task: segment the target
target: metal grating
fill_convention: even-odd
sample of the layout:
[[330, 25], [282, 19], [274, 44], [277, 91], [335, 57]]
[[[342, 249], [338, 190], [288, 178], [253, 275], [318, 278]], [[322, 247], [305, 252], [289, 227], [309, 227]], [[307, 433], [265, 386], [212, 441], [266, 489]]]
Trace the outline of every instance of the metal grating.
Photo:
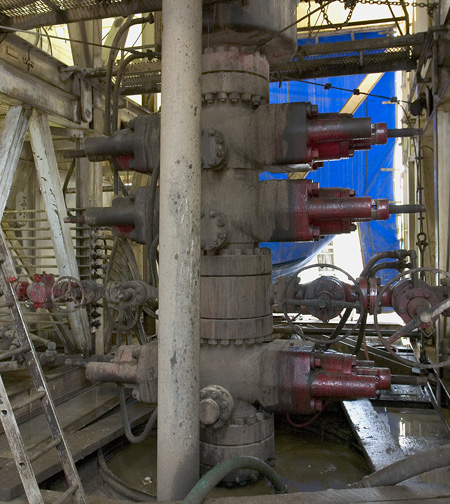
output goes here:
[[150, 64], [146, 70], [145, 64], [139, 68], [139, 71], [134, 72], [133, 65], [130, 65], [130, 72], [124, 75], [121, 85], [121, 95], [125, 96], [137, 94], [146, 94], [160, 92], [161, 88], [161, 71], [153, 71]]
[[[43, 26], [54, 25], [87, 20], [121, 16], [161, 10], [163, 0], [38, 0], [0, 0], [0, 23], [4, 26], [22, 29], [28, 29]], [[211, 4], [230, 0], [204, 0], [204, 4]]]
[[408, 71], [415, 69], [426, 39], [426, 33], [417, 33], [419, 34], [396, 37], [392, 36], [343, 42], [334, 42], [318, 44], [311, 44], [299, 46], [297, 53], [291, 62], [272, 68], [271, 80], [276, 81], [294, 79], [314, 78], [402, 70]]
[[0, 21], [4, 26], [25, 29], [85, 20], [121, 16], [161, 9], [161, 0], [106, 0], [102, 1], [92, 0], [8, 0], [0, 0]]
[[272, 74], [272, 80], [277, 81], [289, 78], [314, 78], [378, 72], [380, 71], [411, 70], [415, 68], [417, 59], [412, 56], [411, 48], [407, 47], [390, 48], [371, 50], [342, 52], [333, 54], [322, 54], [305, 56], [299, 55], [294, 58], [291, 62], [278, 68]]

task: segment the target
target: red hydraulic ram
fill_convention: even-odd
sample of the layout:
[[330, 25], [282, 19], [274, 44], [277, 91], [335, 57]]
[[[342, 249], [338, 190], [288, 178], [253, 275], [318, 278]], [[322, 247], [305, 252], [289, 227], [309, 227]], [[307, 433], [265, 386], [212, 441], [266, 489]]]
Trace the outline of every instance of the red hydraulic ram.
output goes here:
[[390, 207], [387, 199], [373, 199], [369, 197], [356, 197], [353, 190], [341, 188], [329, 188], [321, 189], [318, 184], [308, 180], [274, 180], [261, 182], [261, 210], [270, 216], [263, 223], [271, 222], [271, 226], [265, 230], [266, 236], [264, 241], [307, 241], [316, 240], [325, 235], [347, 233], [356, 229], [354, 221], [386, 220], [390, 214]]

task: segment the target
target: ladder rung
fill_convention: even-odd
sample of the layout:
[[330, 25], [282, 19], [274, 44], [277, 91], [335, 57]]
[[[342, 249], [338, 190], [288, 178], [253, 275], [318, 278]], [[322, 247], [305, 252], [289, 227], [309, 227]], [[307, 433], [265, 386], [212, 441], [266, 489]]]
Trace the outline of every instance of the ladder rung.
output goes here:
[[11, 406], [13, 410], [17, 410], [43, 398], [46, 394], [45, 395], [45, 391], [41, 391], [30, 395], [30, 396], [26, 397], [23, 399], [18, 401], [11, 405]]
[[76, 484], [74, 484], [65, 491], [60, 497], [60, 498], [53, 502], [53, 504], [62, 504], [67, 498], [71, 496], [77, 491], [78, 487], [78, 485]]
[[29, 351], [30, 350], [30, 346], [31, 345], [28, 344], [21, 346], [13, 350], [8, 351], [4, 353], [0, 354], [0, 361], [8, 359], [16, 355], [24, 353]]
[[62, 441], [62, 437], [58, 436], [44, 446], [38, 452], [31, 454], [30, 452], [29, 457], [30, 462], [33, 462], [52, 449], [58, 446]]

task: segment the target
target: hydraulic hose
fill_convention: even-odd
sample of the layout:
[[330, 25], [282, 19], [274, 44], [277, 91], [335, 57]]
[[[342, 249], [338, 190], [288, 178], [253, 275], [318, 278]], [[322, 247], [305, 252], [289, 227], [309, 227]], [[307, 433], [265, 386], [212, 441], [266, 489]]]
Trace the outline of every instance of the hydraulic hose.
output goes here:
[[359, 352], [361, 348], [365, 336], [365, 332], [367, 321], [367, 312], [365, 312], [361, 320], [358, 336], [354, 349], [352, 353], [353, 355], [357, 355]]
[[105, 127], [104, 132], [107, 136], [111, 134], [111, 120], [110, 116], [111, 110], [111, 82], [113, 71], [114, 62], [119, 51], [118, 45], [123, 35], [128, 31], [131, 26], [148, 22], [152, 22], [153, 16], [151, 15], [144, 18], [129, 18], [118, 31], [115, 36], [112, 45], [113, 49], [110, 50], [107, 66], [105, 98]]
[[391, 486], [415, 476], [425, 473], [434, 469], [445, 467], [450, 465], [450, 443], [436, 448], [429, 449], [407, 457], [369, 475], [365, 477], [360, 481], [349, 486], [352, 488], [363, 488]]
[[101, 478], [107, 485], [122, 496], [132, 501], [139, 502], [156, 502], [156, 497], [145, 493], [131, 487], [130, 487], [119, 478], [108, 468], [106, 459], [103, 453], [102, 449], [100, 449], [97, 455], [98, 471]]
[[137, 59], [143, 59], [148, 55], [145, 53], [138, 53], [129, 55], [122, 60], [119, 65], [113, 90], [112, 105], [111, 123], [110, 128], [111, 134], [118, 130], [118, 114], [119, 102], [122, 79], [126, 70], [127, 66], [133, 61]]
[[233, 471], [241, 469], [250, 469], [258, 472], [269, 480], [272, 484], [276, 493], [286, 493], [287, 489], [278, 473], [271, 467], [260, 459], [250, 456], [237, 456], [229, 459], [216, 466], [203, 476], [192, 489], [184, 499], [183, 504], [201, 504], [211, 490], [227, 475]]
[[157, 418], [157, 409], [154, 410], [149, 419], [142, 433], [138, 436], [136, 436], [132, 433], [127, 411], [126, 399], [124, 389], [121, 387], [119, 392], [120, 396], [120, 405], [125, 435], [127, 439], [130, 443], [137, 444], [142, 442], [149, 437], [150, 434], [155, 425]]
[[339, 322], [329, 338], [330, 340], [334, 340], [337, 336], [338, 337], [341, 331], [344, 327], [350, 316], [352, 312], [352, 308], [347, 308]]
[[378, 253], [371, 257], [365, 266], [360, 275], [360, 277], [368, 277], [369, 273], [374, 265], [380, 260], [388, 258], [391, 259], [403, 259], [410, 255], [410, 251], [404, 250], [399, 250], [397, 251], [387, 251]]
[[379, 263], [372, 267], [372, 268], [369, 273], [369, 276], [374, 276], [380, 271], [386, 269], [395, 269], [400, 272], [409, 267], [411, 266], [403, 260], [397, 260], [399, 261], [395, 261], [385, 262]]
[[150, 195], [146, 209], [148, 224], [148, 234], [146, 237], [146, 249], [148, 265], [148, 269], [150, 278], [150, 284], [156, 287], [158, 284], [158, 276], [156, 264], [156, 253], [159, 242], [159, 234], [155, 234], [155, 225], [154, 212], [156, 201], [157, 186], [160, 174], [160, 166], [158, 164], [153, 171], [150, 184]]

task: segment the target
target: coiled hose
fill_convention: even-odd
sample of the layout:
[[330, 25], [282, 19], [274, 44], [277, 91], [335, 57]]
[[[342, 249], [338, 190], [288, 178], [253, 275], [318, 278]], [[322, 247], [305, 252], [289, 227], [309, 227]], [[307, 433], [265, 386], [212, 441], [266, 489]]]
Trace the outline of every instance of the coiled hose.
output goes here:
[[227, 475], [233, 471], [241, 469], [250, 469], [258, 472], [269, 480], [272, 484], [276, 493], [286, 493], [287, 489], [278, 473], [271, 467], [260, 459], [250, 456], [233, 457], [219, 464], [212, 469], [201, 478], [184, 499], [183, 504], [201, 504], [211, 490]]

